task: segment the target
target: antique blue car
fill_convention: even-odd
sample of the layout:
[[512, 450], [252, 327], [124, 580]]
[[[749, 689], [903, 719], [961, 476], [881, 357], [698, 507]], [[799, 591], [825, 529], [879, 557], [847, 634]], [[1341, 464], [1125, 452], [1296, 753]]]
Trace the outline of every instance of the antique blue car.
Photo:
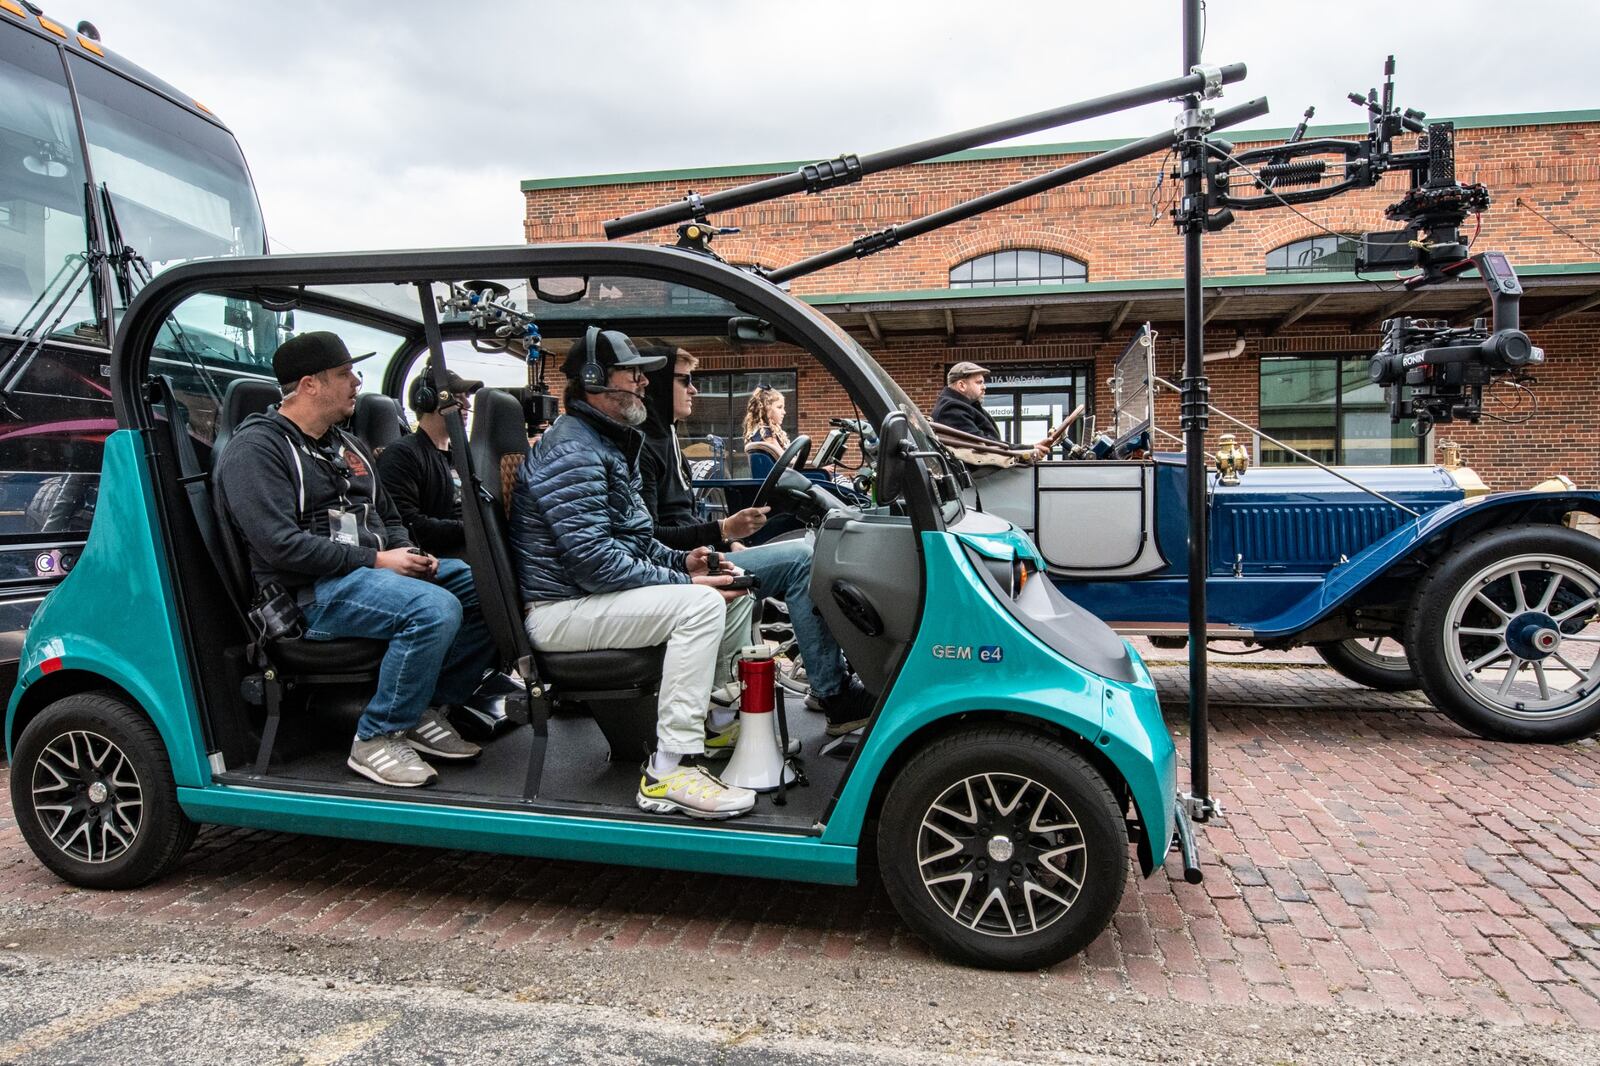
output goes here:
[[[1274, 648], [1313, 644], [1333, 668], [1365, 684], [1390, 690], [1420, 686], [1437, 707], [1471, 732], [1494, 739], [1558, 742], [1594, 733], [1600, 723], [1600, 539], [1570, 527], [1582, 515], [1600, 515], [1600, 494], [1558, 483], [1535, 490], [1489, 493], [1470, 470], [1437, 466], [1319, 468], [1311, 465], [1247, 469], [1226, 454], [1209, 481], [1208, 636]], [[1118, 360], [1112, 380], [1113, 418], [1098, 450], [1077, 450], [1082, 460], [996, 467], [974, 465], [971, 497], [1033, 536], [1060, 591], [1122, 632], [1181, 644], [1188, 617], [1187, 512], [1183, 454], [1159, 451], [1164, 435], [1154, 422], [1154, 334], [1146, 327]]]

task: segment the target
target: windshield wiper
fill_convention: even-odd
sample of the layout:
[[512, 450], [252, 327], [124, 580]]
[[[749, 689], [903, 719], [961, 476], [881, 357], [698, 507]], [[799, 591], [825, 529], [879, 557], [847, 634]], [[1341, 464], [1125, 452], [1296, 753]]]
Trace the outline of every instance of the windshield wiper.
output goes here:
[[99, 267], [104, 258], [92, 210], [92, 186], [84, 182], [85, 208], [86, 252], [70, 254], [18, 322], [17, 332], [25, 339], [0, 367], [0, 413], [18, 421], [22, 417], [8, 402], [47, 338], [55, 334], [87, 286], [93, 285], [96, 329], [102, 337], [110, 338], [103, 315], [99, 278]]

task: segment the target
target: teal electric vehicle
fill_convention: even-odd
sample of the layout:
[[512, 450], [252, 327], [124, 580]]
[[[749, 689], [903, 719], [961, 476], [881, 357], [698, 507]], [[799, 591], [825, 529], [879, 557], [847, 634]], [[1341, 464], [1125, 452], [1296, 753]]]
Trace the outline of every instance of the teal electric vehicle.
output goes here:
[[[1056, 591], [1034, 542], [1012, 524], [962, 504], [960, 475], [913, 404], [861, 347], [774, 284], [699, 253], [627, 243], [347, 255], [258, 257], [196, 262], [166, 270], [141, 290], [120, 329], [109, 369], [118, 428], [107, 438], [97, 517], [79, 563], [42, 604], [30, 628], [4, 724], [16, 821], [39, 860], [68, 882], [92, 888], [134, 887], [167, 873], [207, 822], [347, 838], [840, 884], [855, 883], [870, 855], [905, 922], [945, 957], [997, 969], [1045, 966], [1084, 948], [1118, 908], [1129, 861], [1152, 876], [1177, 844], [1185, 877], [1200, 876], [1176, 778], [1176, 755], [1145, 666], [1123, 639]], [[773, 506], [800, 519], [814, 543], [813, 601], [878, 704], [862, 733], [825, 752], [823, 718], [790, 701], [786, 727], [802, 742], [803, 782], [761, 798], [750, 815], [717, 824], [643, 813], [634, 802], [641, 742], [652, 736], [661, 647], [543, 655], [528, 648], [504, 531], [505, 486], [550, 404], [542, 368], [594, 325], [695, 352], [702, 380], [740, 373], [783, 375], [794, 387], [799, 433], [761, 486]], [[250, 620], [254, 597], [229, 520], [216, 509], [208, 474], [239, 421], [278, 399], [269, 364], [277, 343], [305, 329], [335, 330], [354, 351], [374, 351], [352, 427], [376, 451], [401, 432], [397, 398], [426, 365], [442, 387], [446, 365], [486, 382], [468, 423], [445, 401], [465, 503], [466, 551], [506, 670], [524, 691], [510, 698], [515, 727], [496, 736], [474, 763], [442, 766], [434, 788], [396, 791], [365, 781], [344, 766], [354, 721], [373, 688], [382, 642], [271, 637]], [[806, 432], [846, 413], [879, 427], [878, 481], [872, 505], [845, 504], [806, 473]], [[704, 390], [697, 418], [743, 407], [731, 388]]]

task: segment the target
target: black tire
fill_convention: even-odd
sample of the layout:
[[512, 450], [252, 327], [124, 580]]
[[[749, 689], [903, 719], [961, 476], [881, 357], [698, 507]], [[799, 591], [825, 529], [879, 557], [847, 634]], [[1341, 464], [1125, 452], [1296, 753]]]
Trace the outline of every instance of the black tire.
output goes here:
[[1469, 731], [1488, 739], [1559, 743], [1591, 735], [1600, 725], [1600, 539], [1553, 524], [1524, 524], [1488, 531], [1459, 544], [1432, 567], [1414, 594], [1406, 642], [1426, 694], [1438, 708]]
[[104, 693], [81, 693], [62, 698], [46, 707], [24, 730], [16, 747], [9, 780], [13, 811], [24, 838], [41, 862], [64, 880], [88, 888], [134, 888], [170, 872], [193, 841], [198, 827], [179, 809], [169, 759], [159, 734], [145, 717], [121, 699]]
[[[1117, 801], [1101, 775], [1080, 755], [1054, 738], [1016, 727], [980, 726], [944, 736], [913, 756], [893, 781], [880, 816], [876, 850], [882, 881], [901, 918], [940, 955], [953, 961], [991, 969], [1021, 970], [1048, 967], [1080, 951], [1105, 929], [1122, 898], [1129, 861], [1127, 830]], [[964, 788], [975, 781], [979, 791], [968, 794]]]
[[1353, 682], [1378, 691], [1410, 691], [1421, 687], [1420, 679], [1402, 647], [1396, 656], [1365, 646], [1375, 638], [1353, 638], [1348, 640], [1315, 644], [1314, 649], [1329, 667]]

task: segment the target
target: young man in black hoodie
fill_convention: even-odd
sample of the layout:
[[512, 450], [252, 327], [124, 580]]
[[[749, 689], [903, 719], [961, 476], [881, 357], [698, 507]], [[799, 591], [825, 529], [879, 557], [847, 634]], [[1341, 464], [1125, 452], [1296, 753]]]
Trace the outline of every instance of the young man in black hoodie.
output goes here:
[[[461, 486], [450, 457], [449, 437], [432, 382], [432, 369], [429, 365], [412, 383], [408, 393], [408, 404], [417, 416], [418, 428], [386, 448], [377, 460], [378, 474], [402, 521], [419, 547], [437, 556], [460, 557], [466, 544], [461, 509]], [[463, 379], [452, 370], [447, 372], [448, 391], [460, 403], [464, 420], [470, 411], [473, 394], [484, 384], [480, 381]]]
[[729, 553], [728, 562], [757, 577], [761, 594], [783, 600], [788, 608], [811, 688], [823, 706], [829, 735], [842, 735], [865, 725], [875, 701], [846, 669], [838, 643], [814, 610], [810, 595], [812, 547], [801, 539], [743, 549], [737, 542], [765, 525], [767, 508], [747, 508], [713, 523], [701, 519], [695, 507], [689, 471], [677, 439], [675, 423], [690, 414], [698, 391], [692, 378], [697, 359], [686, 350], [659, 346], [642, 350], [644, 355], [665, 357], [667, 365], [649, 373], [640, 467], [643, 499], [655, 522], [655, 539], [681, 551], [706, 546]]
[[296, 596], [310, 640], [361, 637], [389, 640], [374, 694], [360, 718], [347, 765], [356, 772], [382, 784], [411, 788], [432, 783], [438, 775], [418, 754], [438, 759], [467, 759], [479, 754], [478, 746], [462, 740], [447, 721], [442, 706], [466, 700], [494, 657], [492, 641], [481, 617], [469, 567], [457, 560], [439, 560], [413, 547], [363, 445], [336, 425], [351, 416], [361, 380], [347, 347], [335, 333], [305, 332], [281, 345], [274, 356], [274, 370], [285, 396], [280, 406], [243, 421], [219, 459], [214, 478], [222, 511], [246, 542], [256, 587], [278, 584]]

